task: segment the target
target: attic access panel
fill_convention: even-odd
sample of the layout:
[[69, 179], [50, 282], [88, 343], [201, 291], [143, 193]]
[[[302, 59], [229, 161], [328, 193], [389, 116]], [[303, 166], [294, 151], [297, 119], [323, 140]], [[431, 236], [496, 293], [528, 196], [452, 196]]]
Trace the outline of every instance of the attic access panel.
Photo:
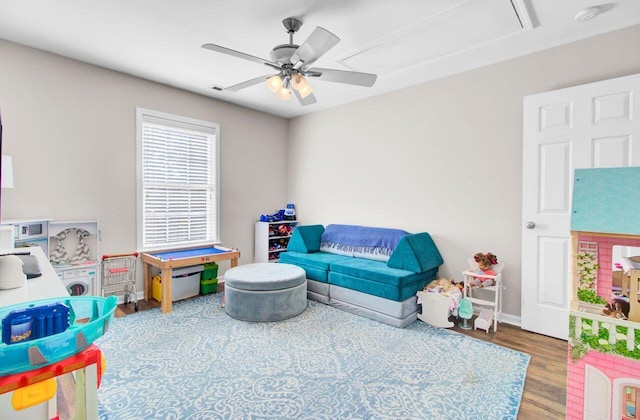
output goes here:
[[571, 231], [620, 234], [640, 235], [640, 167], [622, 167], [618, 168], [603, 168], [575, 169], [571, 223]]
[[459, 0], [455, 6], [445, 8], [414, 24], [375, 41], [338, 62], [351, 70], [360, 71], [364, 69], [379, 76], [390, 74], [400, 70], [431, 62], [471, 50], [532, 29], [531, 21], [521, 0]]

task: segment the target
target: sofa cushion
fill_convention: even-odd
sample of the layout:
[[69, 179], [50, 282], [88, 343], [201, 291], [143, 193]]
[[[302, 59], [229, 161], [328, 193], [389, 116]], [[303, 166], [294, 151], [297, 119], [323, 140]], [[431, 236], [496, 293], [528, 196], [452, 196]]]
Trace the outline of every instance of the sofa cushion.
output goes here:
[[386, 264], [391, 268], [403, 269], [418, 273], [439, 267], [444, 262], [438, 250], [431, 237], [428, 233], [424, 232], [405, 236], [399, 241], [398, 245]]
[[402, 285], [394, 285], [372, 280], [364, 277], [356, 277], [346, 274], [336, 272], [332, 269], [329, 273], [329, 281], [330, 287], [334, 286], [340, 286], [349, 289], [355, 290], [375, 296], [400, 302], [405, 300], [415, 295], [418, 290], [422, 290], [424, 286], [434, 279], [437, 273], [437, 268], [420, 274], [412, 273], [403, 279]]
[[326, 228], [321, 237], [321, 251], [381, 261], [387, 261], [402, 237], [410, 234], [402, 230], [385, 228], [350, 225], [330, 224]]
[[320, 251], [320, 240], [325, 228], [321, 225], [306, 225], [296, 227], [287, 245], [287, 250], [302, 253], [312, 253]]
[[333, 285], [324, 285], [330, 288], [331, 301], [337, 300], [355, 305], [388, 315], [395, 318], [405, 318], [418, 310], [417, 298], [415, 294], [402, 301], [395, 301], [355, 290], [346, 288], [332, 284]]
[[330, 266], [330, 271], [368, 280], [389, 285], [396, 287], [415, 282], [418, 274], [410, 271], [388, 267], [386, 263], [380, 261], [376, 261], [359, 258], [348, 258], [350, 259], [332, 262]]
[[334, 262], [353, 259], [354, 258], [322, 252], [315, 252], [311, 254], [298, 252], [288, 251], [280, 254], [279, 259], [280, 262], [299, 266], [305, 270], [308, 278], [314, 280], [327, 283], [328, 279], [328, 273], [330, 264]]

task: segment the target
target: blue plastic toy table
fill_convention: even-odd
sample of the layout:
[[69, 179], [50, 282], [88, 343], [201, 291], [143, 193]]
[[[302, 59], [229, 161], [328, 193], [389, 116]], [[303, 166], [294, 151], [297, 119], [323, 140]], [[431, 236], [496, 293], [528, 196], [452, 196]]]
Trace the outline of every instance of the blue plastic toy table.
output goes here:
[[160, 269], [162, 282], [162, 296], [161, 309], [162, 313], [166, 313], [171, 312], [172, 306], [172, 286], [173, 268], [178, 268], [226, 260], [230, 260], [231, 267], [237, 266], [240, 255], [239, 251], [217, 245], [205, 247], [153, 253], [142, 253], [141, 258], [143, 265], [145, 285], [145, 300], [148, 300], [152, 295], [152, 279], [150, 267], [156, 267]]

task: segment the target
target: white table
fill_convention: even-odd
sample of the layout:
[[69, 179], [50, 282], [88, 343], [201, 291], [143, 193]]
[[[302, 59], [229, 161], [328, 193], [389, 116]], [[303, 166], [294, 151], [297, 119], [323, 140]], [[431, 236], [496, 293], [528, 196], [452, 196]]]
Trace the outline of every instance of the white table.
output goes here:
[[23, 247], [21, 248], [0, 249], [0, 254], [8, 254], [16, 252], [29, 252], [37, 258], [43, 274], [38, 278], [27, 279], [25, 286], [19, 288], [6, 290], [0, 290], [0, 307], [12, 305], [35, 300], [69, 296], [68, 292], [49, 261], [41, 247]]

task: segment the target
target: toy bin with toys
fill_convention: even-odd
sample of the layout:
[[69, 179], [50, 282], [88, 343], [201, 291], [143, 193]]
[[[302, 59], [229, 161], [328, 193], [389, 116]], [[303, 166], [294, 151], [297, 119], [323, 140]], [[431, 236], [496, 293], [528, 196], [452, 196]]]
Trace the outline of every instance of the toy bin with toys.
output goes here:
[[[204, 265], [196, 265], [172, 270], [172, 282], [171, 286], [172, 292], [172, 301], [180, 300], [195, 296], [200, 293], [200, 284], [201, 274], [204, 269]], [[153, 277], [152, 290], [152, 297], [160, 303], [162, 300], [162, 281], [161, 276], [158, 275]]]
[[454, 323], [449, 321], [449, 316], [457, 316], [457, 310], [462, 295], [460, 289], [450, 280], [445, 278], [441, 278], [432, 281], [421, 291], [417, 291], [417, 303], [422, 305], [422, 312], [417, 314], [417, 318], [424, 322], [437, 327], [450, 328], [454, 326]]

